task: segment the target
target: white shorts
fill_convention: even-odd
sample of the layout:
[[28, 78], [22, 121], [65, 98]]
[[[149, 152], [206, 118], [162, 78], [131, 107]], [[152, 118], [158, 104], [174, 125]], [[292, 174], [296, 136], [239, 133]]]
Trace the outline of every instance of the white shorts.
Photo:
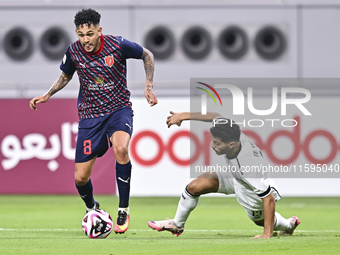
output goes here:
[[[238, 201], [244, 208], [249, 218], [254, 221], [259, 221], [264, 219], [263, 202], [261, 198], [257, 196], [257, 194], [253, 191], [240, 186], [239, 184], [235, 183], [235, 179], [231, 174], [229, 178], [226, 173], [223, 173], [223, 177], [221, 176], [222, 174], [216, 171], [219, 181], [219, 188], [217, 192], [220, 193], [227, 194], [225, 195], [235, 194]], [[281, 197], [277, 187], [274, 181], [270, 179], [271, 190], [274, 196], [276, 203]]]

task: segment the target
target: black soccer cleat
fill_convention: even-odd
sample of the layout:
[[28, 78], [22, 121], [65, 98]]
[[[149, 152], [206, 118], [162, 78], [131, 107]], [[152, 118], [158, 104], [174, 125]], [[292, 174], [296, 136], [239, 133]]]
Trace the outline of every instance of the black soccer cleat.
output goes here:
[[128, 230], [129, 224], [129, 215], [126, 211], [120, 210], [119, 209], [116, 222], [114, 228], [115, 233], [117, 234], [117, 233], [121, 234], [126, 232]]

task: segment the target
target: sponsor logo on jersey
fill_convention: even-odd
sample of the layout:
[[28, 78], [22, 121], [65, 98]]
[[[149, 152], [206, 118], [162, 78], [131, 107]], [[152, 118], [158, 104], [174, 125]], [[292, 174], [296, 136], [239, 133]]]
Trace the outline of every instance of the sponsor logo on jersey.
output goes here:
[[112, 67], [114, 63], [114, 60], [112, 54], [111, 56], [107, 56], [103, 59], [105, 59], [105, 64], [110, 67]]
[[104, 78], [100, 76], [99, 76], [95, 78], [95, 82], [98, 84], [101, 84], [104, 80]]

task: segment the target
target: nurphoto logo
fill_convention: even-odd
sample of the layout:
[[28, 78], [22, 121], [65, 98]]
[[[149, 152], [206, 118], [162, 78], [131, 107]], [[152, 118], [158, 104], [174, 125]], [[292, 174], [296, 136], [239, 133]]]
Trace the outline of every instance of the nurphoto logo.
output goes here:
[[[287, 105], [295, 105], [304, 115], [308, 116], [312, 115], [304, 105], [305, 104], [310, 101], [311, 97], [310, 91], [304, 88], [294, 87], [281, 87], [280, 96], [279, 95], [277, 87], [272, 87], [272, 94], [271, 92], [272, 103], [270, 109], [256, 109], [254, 106], [254, 102], [253, 87], [247, 87], [247, 96], [245, 96], [242, 90], [235, 85], [229, 84], [216, 84], [213, 86], [200, 82], [196, 82], [207, 87], [216, 95], [220, 102], [221, 107], [223, 107], [221, 98], [216, 89], [227, 89], [231, 93], [232, 99], [232, 115], [245, 115], [245, 102], [247, 102], [246, 106], [248, 107], [249, 112], [257, 116], [268, 116], [276, 112], [280, 104], [280, 116], [287, 116]], [[275, 122], [280, 121], [283, 127], [294, 127], [299, 123], [294, 119], [268, 119], [263, 120], [261, 119], [251, 119], [246, 122], [246, 120], [242, 122], [235, 122], [236, 124], [246, 126], [247, 122], [249, 127], [262, 127], [265, 122], [271, 122], [273, 128]], [[207, 89], [195, 87], [207, 93], [201, 95], [201, 115], [207, 115], [207, 94], [212, 98], [217, 107], [217, 104], [213, 94]], [[299, 97], [288, 97], [289, 94], [299, 95]], [[218, 111], [217, 109], [212, 111]], [[291, 123], [290, 125], [286, 123]]]

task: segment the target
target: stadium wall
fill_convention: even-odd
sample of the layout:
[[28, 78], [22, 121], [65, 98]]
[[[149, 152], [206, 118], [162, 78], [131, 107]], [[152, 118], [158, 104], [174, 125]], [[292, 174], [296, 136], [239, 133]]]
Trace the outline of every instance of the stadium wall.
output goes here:
[[[85, 3], [81, 4], [77, 2], [73, 4], [57, 1], [42, 2], [15, 4], [11, 0], [5, 5], [2, 0], [0, 12], [2, 19], [0, 58], [2, 76], [0, 84], [2, 98], [14, 97], [29, 98], [38, 93], [44, 93], [51, 80], [57, 79], [60, 72], [58, 68], [64, 51], [70, 41], [76, 40], [73, 22], [74, 15], [81, 8], [93, 6], [102, 14], [102, 24], [104, 34], [120, 35], [148, 47], [154, 52], [157, 63], [155, 78], [159, 96], [189, 96], [188, 80], [193, 77], [262, 78], [339, 78], [338, 70], [340, 55], [338, 48], [340, 37], [340, 32], [335, 25], [339, 23], [340, 11], [340, 2], [332, 1], [321, 1], [317, 4], [308, 4], [308, 1], [289, 1], [285, 4], [276, 4], [271, 1], [255, 1], [253, 5], [246, 1], [241, 1], [238, 5], [231, 1], [218, 1], [209, 5], [200, 0], [190, 4], [186, 1], [177, 2], [167, 1], [152, 1], [140, 5], [137, 1], [127, 4], [121, 1], [116, 4], [110, 4], [99, 1], [95, 6]], [[131, 91], [137, 96], [143, 96], [144, 69], [138, 61], [129, 61], [128, 77]], [[77, 97], [78, 84], [75, 77], [65, 90], [56, 96], [63, 98]]]
[[[75, 100], [78, 94], [78, 82], [75, 76], [67, 87], [54, 96], [58, 100], [52, 100], [36, 112], [28, 111], [28, 99], [45, 92], [60, 74], [59, 66], [65, 46], [70, 41], [76, 40], [73, 22], [74, 15], [80, 8], [93, 7], [102, 14], [102, 25], [104, 34], [120, 35], [150, 48], [156, 55], [155, 89], [160, 101], [157, 107], [149, 110], [143, 97], [144, 91], [144, 69], [139, 61], [128, 61], [129, 69], [128, 74], [129, 86], [134, 97], [135, 117], [135, 136], [146, 130], [161, 139], [165, 149], [161, 153], [152, 139], [143, 137], [136, 145], [135, 151], [132, 195], [178, 195], [190, 179], [187, 166], [180, 165], [170, 158], [166, 146], [174, 133], [182, 130], [174, 127], [167, 129], [164, 123], [169, 110], [181, 111], [189, 108], [189, 79], [194, 77], [259, 78], [338, 78], [340, 62], [340, 31], [337, 27], [340, 17], [339, 1], [282, 1], [278, 4], [271, 1], [219, 1], [175, 1], [117, 1], [109, 4], [105, 1], [96, 1], [95, 7], [88, 1], [2, 1], [0, 3], [0, 13], [2, 20], [0, 35], [0, 99], [2, 121], [0, 159], [1, 163], [0, 178], [5, 184], [0, 188], [0, 193], [75, 193], [73, 182], [73, 161], [64, 150], [72, 153], [77, 119], [76, 114], [68, 109], [76, 109]], [[288, 179], [277, 180], [283, 194], [293, 196], [340, 195], [338, 179]], [[34, 153], [18, 154], [15, 161], [16, 148], [24, 152], [24, 138], [34, 133], [47, 142], [46, 149], [52, 149], [49, 139], [58, 139], [61, 146], [67, 132], [70, 142], [69, 147], [60, 147], [59, 153], [44, 157]], [[313, 92], [313, 96], [320, 96], [320, 104], [332, 102], [326, 97], [339, 95], [339, 86], [331, 90], [319, 88]], [[113, 161], [103, 167], [98, 159], [97, 167], [104, 172], [97, 171], [99, 181], [113, 180]], [[114, 181], [104, 185], [97, 185], [95, 192], [114, 194], [115, 190]], [[45, 117], [51, 113], [56, 114], [61, 102], [69, 107], [64, 112], [71, 114], [63, 118]], [[316, 123], [309, 123], [301, 133], [301, 145], [310, 131], [322, 128]], [[152, 166], [138, 163], [138, 155], [147, 161], [160, 153], [162, 158]], [[322, 159], [333, 153], [328, 141], [320, 137], [326, 149], [321, 154]], [[157, 184], [157, 180], [169, 176], [173, 179], [167, 187], [164, 183]], [[144, 143], [152, 145], [150, 155], [144, 155]], [[338, 131], [329, 130], [333, 137], [339, 143]], [[10, 135], [16, 147], [12, 147], [5, 142]], [[188, 150], [174, 155], [186, 155], [183, 160], [188, 160]], [[17, 165], [10, 167], [3, 162], [17, 161]], [[187, 144], [177, 146], [175, 142], [176, 151], [182, 148], [189, 148]], [[46, 129], [38, 123], [46, 125], [50, 122], [56, 124]], [[63, 181], [63, 185], [53, 185], [54, 180]], [[330, 163], [339, 162], [338, 153]], [[268, 137], [264, 132], [261, 137], [265, 142]], [[289, 149], [290, 140], [282, 139], [286, 143]], [[97, 186], [109, 188], [101, 191]], [[288, 157], [287, 151], [281, 152]], [[5, 155], [3, 147], [8, 149]], [[303, 161], [304, 152], [300, 152]], [[315, 156], [320, 151], [313, 151]]]

